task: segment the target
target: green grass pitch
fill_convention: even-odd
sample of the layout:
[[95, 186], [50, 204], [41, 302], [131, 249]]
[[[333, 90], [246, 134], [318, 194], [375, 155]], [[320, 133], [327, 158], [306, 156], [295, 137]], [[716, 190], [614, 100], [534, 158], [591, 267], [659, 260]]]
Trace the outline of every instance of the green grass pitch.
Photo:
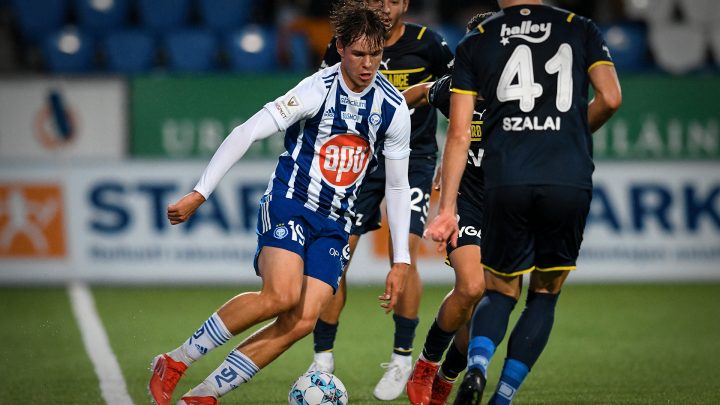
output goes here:
[[[554, 330], [547, 348], [516, 397], [515, 404], [720, 404], [720, 385], [717, 370], [720, 363], [720, 284], [587, 285], [568, 284], [560, 297]], [[0, 288], [0, 404], [103, 404], [93, 367], [84, 349], [65, 288]], [[138, 404], [150, 403], [146, 389], [150, 361], [155, 354], [174, 348], [190, 335], [213, 311], [230, 297], [254, 287], [239, 286], [235, 288], [93, 288], [96, 305], [125, 378], [131, 398]], [[379, 363], [388, 361], [391, 351], [393, 327], [391, 317], [381, 311], [376, 298], [382, 290], [380, 286], [360, 287], [351, 287], [336, 344], [336, 373], [348, 388], [351, 404], [379, 403], [372, 396], [372, 389], [382, 373]], [[307, 336], [251, 381], [220, 400], [222, 404], [284, 404], [292, 383], [311, 362], [312, 340]], [[175, 393], [180, 395], [211, 372], [242, 337], [235, 337], [229, 345], [213, 352], [190, 368]], [[441, 298], [449, 291], [449, 286], [426, 286], [415, 344], [416, 358]], [[504, 343], [498, 350], [491, 366], [486, 398], [494, 388], [505, 353]], [[406, 404], [408, 398], [404, 395], [389, 404]], [[517, 319], [522, 300], [510, 321]]]

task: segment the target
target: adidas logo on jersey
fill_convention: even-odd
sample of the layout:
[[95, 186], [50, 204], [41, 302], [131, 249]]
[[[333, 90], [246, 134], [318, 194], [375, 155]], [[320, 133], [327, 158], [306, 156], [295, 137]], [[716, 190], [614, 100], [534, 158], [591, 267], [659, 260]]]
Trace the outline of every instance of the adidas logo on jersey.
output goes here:
[[[549, 36], [551, 32], [551, 23], [534, 24], [529, 20], [522, 22], [520, 26], [509, 27], [505, 24], [502, 25], [500, 33], [501, 38], [500, 42], [504, 45], [508, 45], [511, 38], [521, 39], [533, 43], [540, 43], [545, 41]], [[543, 34], [541, 36], [531, 35], [532, 34], [537, 34], [539, 33]]]
[[327, 118], [334, 119], [335, 115], [335, 111], [334, 107], [332, 107], [325, 111], [324, 115], [323, 113], [323, 118]]

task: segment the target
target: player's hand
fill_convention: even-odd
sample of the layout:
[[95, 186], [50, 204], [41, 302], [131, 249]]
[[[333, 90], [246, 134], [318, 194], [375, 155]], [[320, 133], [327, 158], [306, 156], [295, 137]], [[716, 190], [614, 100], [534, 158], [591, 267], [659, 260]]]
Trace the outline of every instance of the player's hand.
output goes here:
[[170, 204], [167, 209], [167, 215], [169, 220], [172, 225], [180, 224], [188, 220], [199, 206], [206, 200], [198, 191], [192, 191], [184, 196], [174, 204]]
[[426, 228], [423, 234], [423, 238], [432, 240], [438, 243], [438, 253], [445, 249], [445, 245], [449, 242], [452, 247], [457, 247], [457, 241], [459, 229], [455, 214], [450, 212], [442, 212], [435, 217]]
[[393, 310], [397, 302], [399, 294], [403, 291], [405, 285], [405, 281], [409, 266], [407, 263], [394, 263], [391, 269], [388, 273], [386, 279], [386, 285], [384, 294], [378, 297], [381, 302], [381, 307], [385, 309], [385, 313], [388, 313]]

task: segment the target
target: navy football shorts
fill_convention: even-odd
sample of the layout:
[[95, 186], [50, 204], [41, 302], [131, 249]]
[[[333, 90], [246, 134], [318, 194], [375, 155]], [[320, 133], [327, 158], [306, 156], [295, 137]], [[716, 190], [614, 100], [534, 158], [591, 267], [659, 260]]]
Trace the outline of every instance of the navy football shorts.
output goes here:
[[308, 209], [302, 203], [280, 196], [265, 195], [261, 200], [257, 227], [258, 245], [254, 261], [255, 272], [259, 275], [258, 258], [263, 247], [268, 246], [284, 249], [298, 254], [304, 260], [304, 274], [329, 284], [335, 291], [349, 258], [348, 234], [344, 229], [343, 225]]
[[[446, 253], [448, 257], [446, 264], [451, 265], [449, 258], [451, 252], [460, 247], [471, 245], [481, 246], [481, 230], [483, 214], [482, 202], [478, 203], [478, 199], [472, 200], [464, 195], [459, 195], [457, 201], [457, 206], [459, 233], [457, 243], [457, 247], [453, 248], [449, 242], [446, 246]], [[480, 190], [479, 201], [482, 201], [482, 192]]]
[[[411, 194], [411, 212], [410, 233], [422, 237], [428, 214], [432, 184], [435, 170], [435, 156], [431, 157], [419, 157], [410, 159], [408, 176]], [[353, 210], [356, 214], [351, 234], [360, 235], [380, 228], [382, 219], [380, 205], [385, 195], [385, 170], [384, 163], [378, 165], [377, 169], [366, 178], [355, 202]]]
[[543, 185], [541, 186], [504, 186], [485, 190], [486, 202], [485, 206], [482, 245], [482, 262], [485, 269], [497, 274], [513, 276], [535, 271], [546, 271], [574, 270], [579, 252], [592, 195], [591, 190], [559, 185]]

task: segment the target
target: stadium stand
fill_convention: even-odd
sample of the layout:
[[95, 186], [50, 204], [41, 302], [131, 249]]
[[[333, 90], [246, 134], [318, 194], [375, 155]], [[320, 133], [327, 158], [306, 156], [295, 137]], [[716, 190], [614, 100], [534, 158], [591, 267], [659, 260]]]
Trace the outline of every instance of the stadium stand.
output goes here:
[[188, 24], [191, 10], [191, 5], [190, 0], [137, 0], [138, 13], [140, 18], [141, 24], [161, 34], [173, 30], [180, 28]]
[[130, 74], [146, 72], [152, 69], [157, 59], [157, 44], [155, 38], [149, 31], [138, 28], [131, 29], [123, 29], [110, 32], [104, 39], [101, 44], [103, 53], [107, 62], [107, 67], [109, 71], [126, 74]]
[[127, 25], [130, 8], [130, 0], [73, 0], [74, 9], [78, 20], [78, 25], [88, 32], [96, 33], [101, 35], [111, 30]]
[[614, 24], [601, 27], [602, 32], [611, 51], [612, 57], [617, 69], [623, 71], [627, 71], [638, 72], [650, 68], [651, 66], [645, 26], [641, 24], [626, 23], [622, 24]]
[[249, 22], [250, 11], [253, 5], [253, 0], [198, 0], [198, 10], [202, 23], [211, 29], [222, 32], [227, 32], [243, 26]]
[[213, 32], [205, 29], [195, 28], [188, 28], [169, 32], [165, 37], [165, 49], [167, 53], [168, 65], [168, 69], [172, 71], [183, 72], [205, 72], [215, 70], [218, 64], [218, 45], [217, 40]]
[[69, 7], [67, 0], [56, 0], [52, 1], [44, 0], [12, 0], [10, 4], [18, 21], [23, 40], [28, 43], [35, 44], [42, 42], [48, 35], [52, 35], [65, 24]]
[[[318, 66], [332, 32], [326, 17], [316, 13], [311, 15], [298, 3], [292, 2], [276, 7], [259, 0], [0, 0], [0, 53], [3, 57], [0, 66], [1, 71], [66, 69], [55, 62], [61, 59], [89, 60], [89, 67], [80, 69], [80, 63], [74, 69], [105, 70], [120, 73], [135, 73], [151, 71], [226, 70], [237, 72], [258, 72], [284, 70], [297, 72], [310, 71]], [[603, 10], [601, 26], [619, 72], [640, 72], [660, 69], [673, 74], [701, 71], [716, 70], [720, 68], [717, 33], [714, 22], [720, 19], [720, 0], [619, 0], [615, 7], [604, 1], [595, 1], [593, 6], [584, 7], [587, 12]], [[99, 44], [97, 49], [82, 50], [82, 54], [68, 54], [56, 53], [50, 58], [53, 40], [69, 26], [77, 26], [84, 40]], [[454, 48], [464, 35], [464, 27], [449, 21], [435, 21], [430, 24], [444, 36], [450, 47]], [[175, 56], [183, 53], [178, 47], [201, 40], [203, 46], [211, 46], [213, 54], [194, 55], [188, 50], [189, 61], [180, 61]], [[465, 9], [484, 11], [494, 9], [497, 3], [491, 0], [473, 2], [466, 0]], [[195, 30], [194, 39], [182, 35], [171, 42], [177, 45], [170, 50], [169, 32]], [[431, 5], [420, 2], [412, 6], [426, 9], [424, 14], [418, 9], [418, 15], [430, 15], [427, 10]], [[579, 2], [557, 0], [558, 6], [579, 6]], [[198, 39], [208, 33], [215, 35], [215, 41]], [[151, 41], [146, 35], [155, 35]]]
[[251, 25], [237, 31], [233, 32], [226, 36], [224, 41], [228, 57], [231, 70], [243, 72], [255, 71], [259, 72], [272, 71], [277, 69], [276, 56], [277, 56], [276, 47], [277, 36], [275, 30], [270, 27], [263, 27], [255, 25]]
[[52, 72], [59, 73], [84, 73], [92, 71], [96, 68], [95, 61], [95, 46], [93, 37], [75, 27], [69, 26], [51, 35], [46, 36], [43, 42], [43, 52], [48, 69]]

